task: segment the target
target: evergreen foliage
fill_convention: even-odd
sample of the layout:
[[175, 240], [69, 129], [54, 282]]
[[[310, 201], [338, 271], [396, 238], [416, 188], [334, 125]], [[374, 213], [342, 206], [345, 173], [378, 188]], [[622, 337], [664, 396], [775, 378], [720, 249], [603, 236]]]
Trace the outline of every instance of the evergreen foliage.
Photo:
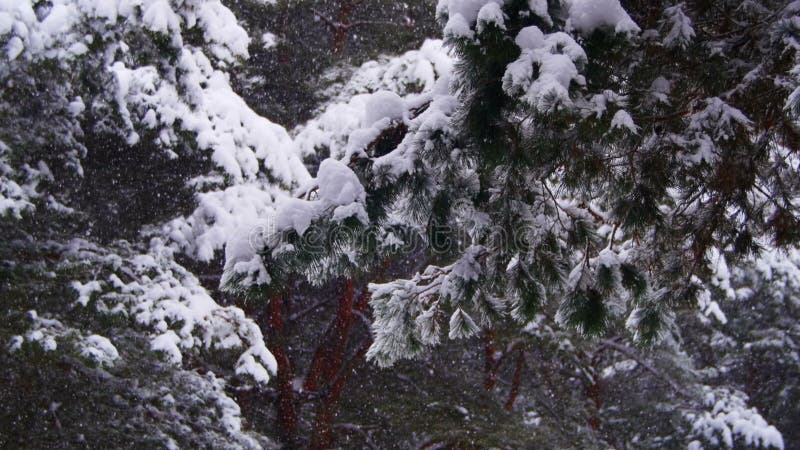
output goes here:
[[[800, 133], [800, 1], [440, 0], [437, 9], [423, 12], [424, 2], [280, 1], [243, 0], [226, 6], [218, 0], [0, 1], [0, 249], [0, 446], [273, 447], [273, 435], [286, 447], [376, 446], [693, 448], [789, 447], [797, 440], [798, 356]], [[403, 54], [323, 73], [333, 62], [352, 63], [383, 49], [403, 50], [434, 12], [445, 37]], [[291, 126], [314, 117], [290, 132], [260, 114]], [[315, 48], [291, 50], [296, 40]]]
[[[437, 8], [456, 62], [451, 77], [444, 76], [429, 95], [413, 100], [424, 108], [409, 110], [401, 125], [390, 120], [372, 126], [366, 135], [407, 128], [404, 137], [392, 151], [376, 154], [366, 139], [352, 135], [345, 153], [334, 157], [348, 163], [367, 191], [368, 226], [382, 237], [397, 218], [427, 244], [429, 268], [413, 278], [372, 286], [376, 337], [370, 355], [385, 365], [419, 351], [419, 335], [429, 335], [414, 324], [417, 316], [439, 321], [450, 315], [450, 337], [465, 337], [511, 314], [524, 323], [547, 298], [559, 302], [557, 321], [589, 335], [602, 335], [614, 318], [623, 317], [639, 343], [656, 343], [672, 330], [674, 310], [697, 304], [713, 252], [729, 249], [742, 259], [764, 247], [787, 247], [796, 243], [792, 236], [798, 220], [795, 158], [791, 138], [796, 132], [792, 110], [795, 5], [750, 2], [721, 10], [700, 4], [631, 4], [627, 11], [611, 0], [608, 14], [599, 14], [584, 2], [554, 2], [533, 11], [529, 2], [441, 2]], [[315, 255], [296, 243], [305, 230], [282, 228], [278, 209], [279, 233], [290, 233], [265, 246], [266, 270], [272, 273], [300, 273], [313, 282], [370, 271], [385, 258], [370, 239], [344, 242], [333, 238]], [[328, 237], [330, 218], [312, 217], [314, 231]], [[728, 31], [732, 27], [749, 29], [745, 35]], [[274, 261], [275, 251], [291, 260]]]

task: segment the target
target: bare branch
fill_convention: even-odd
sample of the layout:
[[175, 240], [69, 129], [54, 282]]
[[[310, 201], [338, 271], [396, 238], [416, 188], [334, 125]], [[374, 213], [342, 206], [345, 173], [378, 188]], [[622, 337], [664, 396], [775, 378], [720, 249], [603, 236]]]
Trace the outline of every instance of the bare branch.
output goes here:
[[633, 359], [649, 372], [668, 383], [673, 389], [684, 397], [691, 398], [692, 396], [675, 381], [670, 377], [657, 369], [642, 358], [632, 349], [628, 347], [611, 340], [605, 339], [601, 339], [600, 342], [604, 345], [615, 350], [632, 359]]
[[304, 309], [293, 314], [289, 316], [288, 321], [292, 322], [305, 315], [311, 312], [317, 308], [331, 302], [333, 298], [328, 298], [317, 302], [309, 306]]
[[325, 23], [328, 27], [332, 29], [336, 29], [341, 28], [344, 24], [338, 23], [340, 22], [335, 22], [331, 19], [321, 12], [314, 8], [310, 8], [313, 14]]
[[363, 25], [389, 25], [399, 27], [403, 25], [394, 22], [386, 21], [355, 21], [346, 26], [347, 28], [360, 26]]

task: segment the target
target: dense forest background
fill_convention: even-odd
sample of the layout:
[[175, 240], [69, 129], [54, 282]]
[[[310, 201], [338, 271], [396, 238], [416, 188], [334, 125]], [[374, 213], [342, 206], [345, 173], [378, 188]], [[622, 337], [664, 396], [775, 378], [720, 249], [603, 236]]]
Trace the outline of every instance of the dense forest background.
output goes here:
[[[774, 1], [600, 2], [600, 13], [583, 1], [511, 1], [257, 0], [25, 1], [0, 4], [0, 448], [796, 448], [800, 439], [800, 284], [797, 93], [800, 3]], [[524, 251], [475, 257], [493, 275], [473, 274], [459, 266], [476, 241], [493, 250], [494, 236], [477, 238], [456, 208], [500, 224], [493, 211], [519, 210], [543, 196], [542, 212], [519, 220], [545, 221], [558, 237], [535, 248], [553, 259], [532, 259], [531, 266], [555, 274], [553, 286], [512, 280], [526, 263]], [[456, 294], [414, 310], [392, 302], [415, 303], [435, 281], [436, 270], [459, 275]], [[357, 243], [337, 235], [333, 223], [361, 232], [360, 217], [377, 224], [378, 242]], [[583, 297], [567, 295], [574, 261], [584, 261], [594, 283]], [[452, 253], [435, 252], [431, 231], [444, 222], [460, 226]], [[326, 234], [321, 253], [306, 255], [308, 230]], [[420, 153], [415, 176], [394, 176], [412, 151]], [[561, 168], [533, 178], [507, 167], [537, 168], [543, 161]], [[533, 68], [522, 75], [504, 71], [521, 60]], [[682, 251], [679, 269], [660, 260]], [[489, 289], [502, 285], [508, 305]], [[614, 172], [620, 160], [636, 168]], [[588, 16], [569, 16], [581, 6]]]

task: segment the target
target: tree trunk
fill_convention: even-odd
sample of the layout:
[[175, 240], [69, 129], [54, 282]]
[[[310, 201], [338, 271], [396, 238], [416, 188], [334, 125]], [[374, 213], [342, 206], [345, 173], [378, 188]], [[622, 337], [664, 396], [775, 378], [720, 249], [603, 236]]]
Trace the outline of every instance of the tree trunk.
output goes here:
[[497, 380], [497, 359], [496, 355], [497, 351], [496, 346], [496, 338], [494, 329], [486, 329], [484, 333], [484, 352], [485, 356], [484, 373], [485, 377], [484, 382], [484, 386], [486, 390], [491, 390], [495, 387]]
[[517, 355], [515, 368], [510, 392], [505, 405], [505, 410], [511, 411], [520, 391], [521, 381], [525, 360], [525, 354], [523, 348], [519, 347]]
[[284, 448], [297, 448], [297, 434], [298, 416], [296, 395], [292, 384], [293, 376], [292, 365], [285, 348], [285, 340], [283, 332], [282, 309], [282, 297], [279, 293], [271, 298], [269, 306], [269, 322], [270, 326], [269, 337], [269, 347], [275, 358], [278, 366], [277, 381], [278, 396], [276, 400], [276, 407], [277, 411], [276, 424], [279, 438], [284, 444]]
[[323, 338], [313, 357], [304, 385], [305, 391], [316, 391], [320, 389], [322, 384], [328, 384], [332, 382], [341, 368], [343, 355], [346, 349], [349, 338], [352, 321], [352, 312], [354, 304], [354, 291], [352, 279], [341, 282], [337, 312], [332, 325]]
[[321, 450], [329, 448], [333, 442], [333, 423], [344, 388], [350, 376], [358, 365], [364, 360], [364, 357], [371, 343], [371, 338], [368, 338], [344, 366], [322, 399], [316, 413], [315, 421], [312, 433], [312, 437], [310, 449], [315, 450]]

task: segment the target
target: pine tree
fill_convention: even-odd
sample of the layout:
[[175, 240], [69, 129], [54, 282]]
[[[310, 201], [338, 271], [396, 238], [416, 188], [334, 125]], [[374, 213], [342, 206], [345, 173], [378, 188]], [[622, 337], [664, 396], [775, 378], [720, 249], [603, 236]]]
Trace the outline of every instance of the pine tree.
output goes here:
[[[709, 274], [709, 257], [720, 248], [742, 258], [764, 247], [783, 247], [795, 244], [797, 183], [794, 157], [795, 5], [778, 2], [749, 2], [712, 9], [703, 2], [630, 4], [627, 11], [617, 1], [491, 2], [442, 1], [439, 5], [445, 36], [457, 59], [453, 74], [425, 97], [395, 112], [390, 97], [380, 99], [385, 111], [352, 134], [337, 162], [325, 161], [315, 184], [275, 213], [276, 228], [263, 239], [261, 284], [280, 291], [294, 273], [314, 282], [369, 273], [393, 255], [382, 246], [387, 236], [405, 235], [425, 242], [427, 268], [410, 278], [371, 285], [375, 340], [368, 356], [385, 365], [416, 354], [438, 341], [444, 329], [451, 338], [467, 337], [510, 318], [526, 324], [546, 302], [558, 302], [557, 321], [588, 335], [601, 335], [613, 321], [624, 319], [639, 343], [654, 343], [671, 331], [675, 309], [694, 306]], [[357, 185], [358, 196], [334, 199], [325, 192], [342, 187], [325, 180]]]
[[232, 209], [234, 193], [258, 191], [257, 199], [273, 201], [269, 192], [307, 179], [307, 172], [292, 151], [287, 131], [254, 113], [231, 88], [226, 71], [247, 59], [250, 37], [220, 1], [57, 1], [7, 1], [0, 4], [0, 199], [0, 229], [4, 238], [0, 248], [2, 377], [8, 388], [2, 391], [0, 446], [66, 446], [257, 447], [271, 444], [269, 438], [244, 428], [241, 411], [225, 385], [231, 381], [247, 386], [265, 385], [277, 368], [257, 324], [239, 308], [217, 304], [196, 276], [176, 261], [176, 249], [209, 259], [225, 240], [196, 238], [219, 230], [205, 220], [178, 219], [163, 230], [161, 224], [191, 206], [195, 194], [216, 206], [217, 218]]
[[[450, 56], [435, 41], [397, 58], [367, 64], [324, 94], [335, 101], [291, 137], [284, 128], [258, 116], [229, 85], [230, 71], [248, 57], [250, 38], [218, 0], [66, 1], [0, 3], [0, 228], [5, 239], [0, 247], [2, 378], [16, 388], [2, 391], [0, 445], [119, 444], [258, 447], [272, 442], [247, 428], [237, 401], [260, 421], [264, 401], [275, 400], [278, 436], [287, 447], [330, 448], [336, 429], [364, 430], [335, 420], [357, 367], [367, 356], [384, 367], [443, 343], [483, 335], [485, 391], [502, 398], [492, 411], [510, 416], [489, 442], [520, 424], [510, 414], [544, 407], [552, 428], [576, 430], [560, 446], [664, 446], [691, 441], [689, 445], [783, 447], [782, 435], [763, 419], [792, 413], [796, 387], [790, 382], [772, 407], [763, 401], [777, 389], [772, 378], [756, 387], [750, 378], [721, 373], [734, 366], [796, 373], [793, 298], [764, 285], [797, 287], [797, 117], [800, 94], [797, 2], [622, 2], [615, 0], [440, 0], [438, 8]], [[241, 308], [218, 305], [187, 265], [211, 269], [225, 246], [224, 289], [244, 296]], [[476, 442], [446, 430], [441, 441], [458, 447]], [[298, 157], [328, 155], [309, 174]], [[645, 354], [633, 346], [662, 339], [663, 345]], [[748, 310], [729, 321], [722, 311]], [[647, 394], [630, 399], [630, 384]], [[535, 385], [552, 373], [559, 381]], [[63, 378], [66, 391], [50, 381]]]
[[[611, 319], [624, 313], [638, 340], [652, 343], [669, 330], [673, 309], [697, 303], [696, 296], [708, 274], [708, 259], [715, 248], [729, 249], [741, 257], [757, 251], [759, 246], [785, 246], [795, 243], [790, 231], [798, 216], [794, 201], [797, 197], [794, 172], [792, 137], [796, 133], [791, 111], [792, 28], [793, 6], [749, 4], [730, 9], [752, 28], [751, 33], [719, 40], [714, 30], [694, 31], [684, 10], [700, 15], [695, 21], [732, 27], [732, 22], [699, 5], [664, 6], [660, 16], [654, 3], [632, 11], [645, 33], [617, 2], [606, 2], [604, 15], [587, 3], [578, 1], [532, 10], [523, 2], [509, 4], [442, 2], [439, 9], [447, 18], [445, 33], [458, 57], [453, 90], [459, 105], [449, 112], [450, 128], [413, 150], [420, 163], [412, 176], [429, 176], [428, 191], [409, 195], [426, 197], [434, 207], [426, 222], [452, 228], [470, 226], [469, 247], [453, 265], [428, 270], [435, 275], [373, 288], [378, 338], [371, 355], [395, 359], [397, 348], [381, 348], [381, 336], [397, 318], [383, 306], [413, 299], [424, 305], [405, 307], [425, 324], [445, 302], [455, 311], [450, 323], [463, 328], [454, 335], [467, 335], [477, 330], [465, 316], [465, 303], [480, 325], [487, 326], [501, 309], [524, 323], [547, 297], [561, 299], [558, 320], [587, 334], [601, 334]], [[715, 77], [704, 74], [710, 67], [700, 61], [714, 61]], [[738, 50], [737, 58], [724, 54], [732, 46]], [[421, 327], [403, 332], [427, 335]], [[786, 87], [766, 90], [761, 83]], [[752, 19], [753, 12], [772, 21]]]

